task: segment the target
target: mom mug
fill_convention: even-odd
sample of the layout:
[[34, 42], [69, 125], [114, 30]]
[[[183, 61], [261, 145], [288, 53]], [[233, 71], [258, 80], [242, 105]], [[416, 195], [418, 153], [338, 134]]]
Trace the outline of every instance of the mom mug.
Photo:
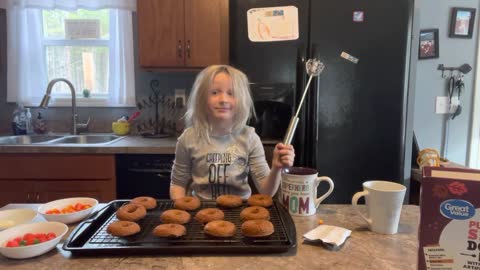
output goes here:
[[[398, 183], [386, 181], [368, 181], [363, 183], [363, 191], [355, 193], [352, 199], [352, 204], [357, 212], [367, 223], [370, 230], [377, 233], [384, 234], [393, 234], [397, 233], [401, 210], [406, 190], [406, 187]], [[357, 202], [361, 197], [365, 197], [365, 201], [367, 212], [366, 216], [360, 212], [357, 206]]]
[[[296, 216], [308, 216], [316, 214], [316, 209], [323, 200], [331, 194], [334, 188], [334, 184], [331, 178], [324, 176], [318, 177], [318, 171], [312, 168], [294, 167], [282, 169], [282, 177], [280, 201], [288, 210], [291, 215]], [[317, 198], [317, 188], [321, 182], [326, 182], [330, 185], [328, 191], [321, 196]]]

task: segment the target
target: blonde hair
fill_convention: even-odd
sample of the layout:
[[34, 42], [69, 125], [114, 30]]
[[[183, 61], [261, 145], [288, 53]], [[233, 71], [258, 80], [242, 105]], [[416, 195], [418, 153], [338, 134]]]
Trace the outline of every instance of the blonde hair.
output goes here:
[[227, 65], [212, 65], [202, 70], [197, 76], [193, 85], [187, 104], [187, 111], [185, 115], [185, 119], [186, 127], [193, 127], [201, 139], [209, 144], [210, 140], [210, 132], [212, 127], [208, 120], [207, 103], [208, 95], [208, 91], [216, 75], [222, 73], [228, 74], [232, 81], [233, 94], [236, 100], [236, 104], [234, 114], [232, 133], [238, 133], [241, 129], [245, 127], [250, 117], [255, 115], [252, 98], [250, 92], [248, 78], [244, 73], [237, 69]]

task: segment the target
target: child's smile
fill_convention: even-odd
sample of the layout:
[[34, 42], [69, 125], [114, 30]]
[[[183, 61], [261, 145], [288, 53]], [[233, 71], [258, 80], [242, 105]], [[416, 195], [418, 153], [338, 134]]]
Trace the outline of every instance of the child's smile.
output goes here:
[[233, 93], [232, 81], [230, 76], [225, 73], [218, 73], [214, 78], [211, 86], [208, 92], [208, 100], [207, 98], [208, 107], [209, 121], [215, 126], [220, 126], [225, 127], [225, 125], [232, 125], [234, 117], [234, 111], [236, 103], [236, 100]]

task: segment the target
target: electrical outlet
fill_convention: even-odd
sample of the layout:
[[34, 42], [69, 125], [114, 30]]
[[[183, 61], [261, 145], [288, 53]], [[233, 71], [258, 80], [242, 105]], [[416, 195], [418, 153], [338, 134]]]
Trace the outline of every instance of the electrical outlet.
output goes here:
[[181, 108], [185, 106], [186, 104], [186, 96], [185, 89], [175, 89], [175, 107], [178, 108], [180, 107]]

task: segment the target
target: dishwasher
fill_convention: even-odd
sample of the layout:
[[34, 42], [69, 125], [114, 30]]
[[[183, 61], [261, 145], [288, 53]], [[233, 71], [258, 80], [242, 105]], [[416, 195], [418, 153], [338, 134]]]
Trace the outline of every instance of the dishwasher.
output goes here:
[[169, 199], [170, 176], [174, 158], [174, 154], [117, 154], [116, 159], [117, 195], [117, 199], [131, 199], [140, 196], [150, 196], [159, 199]]

